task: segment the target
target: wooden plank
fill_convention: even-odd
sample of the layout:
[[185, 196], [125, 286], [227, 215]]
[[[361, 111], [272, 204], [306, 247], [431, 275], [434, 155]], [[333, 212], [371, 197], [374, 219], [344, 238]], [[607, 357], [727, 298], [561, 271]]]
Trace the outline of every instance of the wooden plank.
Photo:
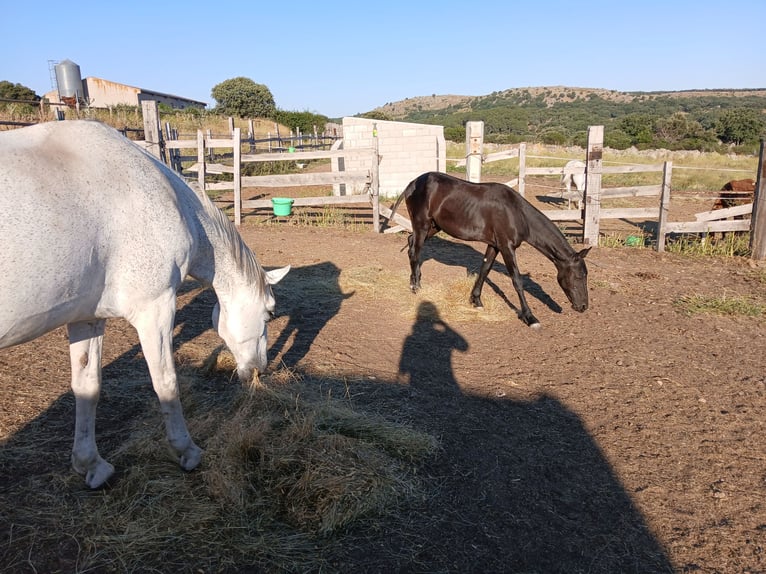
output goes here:
[[235, 190], [234, 182], [230, 181], [231, 182], [221, 182], [205, 183], [206, 190], [211, 191], [218, 191]]
[[[563, 175], [564, 170], [563, 166], [561, 167], [526, 167], [525, 171], [527, 175]], [[573, 169], [571, 173], [584, 173], [584, 168], [579, 169]]]
[[662, 190], [662, 186], [658, 184], [659, 185], [639, 186], [634, 186], [607, 188], [602, 189], [602, 199], [608, 199], [626, 197], [644, 197], [659, 196]]
[[517, 148], [485, 155], [483, 161], [485, 163], [490, 163], [492, 162], [515, 158], [519, 156], [519, 149]]
[[206, 148], [234, 148], [236, 144], [233, 138], [224, 139], [220, 138], [211, 138], [207, 137], [209, 138], [205, 138], [205, 144]]
[[582, 214], [581, 210], [575, 209], [568, 209], [566, 210], [545, 210], [541, 212], [552, 221], [578, 221], [582, 220]]
[[746, 231], [750, 230], [750, 220], [722, 220], [720, 221], [705, 221], [667, 222], [665, 225], [665, 233], [699, 233], [714, 232], [737, 231]]
[[373, 148], [356, 148], [345, 150], [330, 150], [303, 152], [281, 153], [243, 154], [241, 158], [242, 162], [292, 161], [333, 158], [338, 157], [353, 158], [370, 156], [373, 152]]
[[353, 182], [366, 183], [370, 183], [370, 175], [368, 171], [362, 172], [337, 172], [303, 173], [262, 176], [252, 176], [242, 177], [242, 187], [286, 187], [297, 186], [330, 185], [340, 183], [348, 183]]
[[609, 166], [604, 166], [601, 173], [608, 174], [640, 173], [651, 172], [662, 172], [664, 168], [664, 163], [659, 164], [635, 165]]
[[707, 221], [724, 219], [735, 216], [749, 215], [752, 213], [753, 203], [741, 205], [728, 208], [697, 213], [695, 215], [696, 221]]
[[[655, 172], [663, 172], [663, 164], [651, 164], [653, 165], [609, 166], [604, 166], [602, 170], [602, 174], [617, 174], [632, 173]], [[565, 167], [561, 167], [526, 167], [526, 175], [563, 175]], [[584, 173], [584, 168], [568, 168], [567, 173]]]
[[[298, 198], [294, 198], [293, 207], [317, 206], [316, 207], [331, 205], [368, 204], [370, 200], [369, 194], [359, 194], [361, 195], [341, 196], [325, 196]], [[242, 200], [242, 207], [254, 209], [261, 208], [272, 208], [272, 204], [271, 199], [261, 199], [257, 200]]]
[[410, 232], [412, 232], [412, 226], [410, 220], [404, 217], [397, 213], [394, 215], [390, 208], [380, 205], [379, 207], [380, 213], [391, 221], [395, 221], [401, 228], [405, 229]]
[[649, 208], [601, 208], [600, 213], [601, 219], [635, 219], [642, 218], [657, 219], [659, 216], [660, 207], [651, 207]]
[[[205, 162], [205, 167], [206, 173], [211, 174], [221, 174], [225, 173], [234, 174], [235, 172], [234, 167], [221, 164], [216, 164]], [[184, 171], [197, 172], [200, 168], [200, 163], [196, 162]]]
[[165, 143], [167, 149], [186, 149], [197, 148], [197, 140], [167, 140]]

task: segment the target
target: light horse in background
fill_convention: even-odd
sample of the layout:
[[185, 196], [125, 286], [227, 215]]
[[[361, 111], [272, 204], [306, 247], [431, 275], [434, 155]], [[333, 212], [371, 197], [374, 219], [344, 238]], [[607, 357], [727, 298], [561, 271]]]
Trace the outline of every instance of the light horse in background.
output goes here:
[[413, 230], [408, 239], [411, 271], [410, 286], [414, 293], [420, 288], [420, 253], [425, 241], [440, 231], [462, 240], [484, 242], [487, 247], [481, 268], [470, 295], [470, 303], [479, 309], [483, 306], [480, 298], [483, 285], [498, 253], [502, 255], [520, 302], [519, 316], [526, 325], [536, 328], [541, 325], [530, 309], [525, 298], [522, 279], [516, 259], [516, 250], [523, 242], [527, 242], [555, 264], [557, 271], [557, 281], [575, 310], [583, 313], [588, 307], [587, 270], [584, 259], [590, 248], [578, 252], [574, 250], [554, 223], [513, 189], [501, 183], [471, 183], [440, 172], [428, 172], [411, 181], [391, 208], [393, 214], [403, 198], [406, 203]]
[[92, 121], [66, 121], [41, 124], [0, 134], [0, 233], [0, 348], [28, 342], [60, 326], [67, 326], [76, 414], [72, 463], [90, 488], [100, 487], [112, 474], [115, 468], [98, 454], [95, 437], [95, 418], [101, 383], [101, 352], [106, 318], [123, 317], [135, 326], [164, 419], [167, 437], [181, 467], [192, 471], [201, 460], [201, 451], [189, 434], [181, 408], [172, 345], [177, 290], [187, 274], [215, 290], [218, 300], [213, 311], [213, 324], [235, 357], [239, 379], [247, 380], [267, 367], [267, 323], [276, 309], [272, 286], [286, 274], [290, 267], [265, 272], [228, 218], [203, 194], [198, 196], [178, 175], [110, 127]]
[[[586, 165], [583, 161], [575, 160], [570, 160], [565, 165], [560, 184], [566, 188], [566, 192], [562, 191], [562, 197], [568, 198], [568, 208], [571, 208], [573, 194], [577, 196], [578, 209], [582, 209], [583, 203], [583, 196], [585, 189], [585, 175], [584, 170]], [[572, 187], [575, 187], [575, 194], [572, 193]]]

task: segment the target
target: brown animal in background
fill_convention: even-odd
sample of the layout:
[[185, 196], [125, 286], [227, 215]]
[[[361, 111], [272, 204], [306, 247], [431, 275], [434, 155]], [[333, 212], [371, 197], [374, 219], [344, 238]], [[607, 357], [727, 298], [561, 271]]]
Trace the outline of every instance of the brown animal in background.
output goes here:
[[749, 179], [735, 180], [730, 181], [722, 187], [721, 192], [713, 205], [712, 210], [722, 209], [745, 204], [753, 201], [755, 186], [755, 179]]
[[[718, 198], [714, 202], [712, 210], [718, 210], [746, 204], [754, 201], [755, 180], [750, 178], [746, 179], [728, 181], [722, 188]], [[712, 236], [713, 241], [719, 241], [725, 237], [728, 233], [714, 233]], [[746, 217], [742, 215], [738, 215], [733, 218], [740, 220]]]

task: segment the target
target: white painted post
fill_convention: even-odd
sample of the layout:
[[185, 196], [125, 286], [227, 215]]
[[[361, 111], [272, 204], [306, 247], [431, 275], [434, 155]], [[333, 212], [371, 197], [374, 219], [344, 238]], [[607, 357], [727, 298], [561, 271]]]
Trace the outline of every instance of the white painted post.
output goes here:
[[481, 181], [481, 168], [483, 143], [484, 121], [470, 121], [466, 123], [466, 181], [477, 183]]
[[603, 142], [604, 126], [588, 126], [586, 169], [585, 212], [584, 219], [583, 241], [585, 245], [598, 246], [600, 212]]

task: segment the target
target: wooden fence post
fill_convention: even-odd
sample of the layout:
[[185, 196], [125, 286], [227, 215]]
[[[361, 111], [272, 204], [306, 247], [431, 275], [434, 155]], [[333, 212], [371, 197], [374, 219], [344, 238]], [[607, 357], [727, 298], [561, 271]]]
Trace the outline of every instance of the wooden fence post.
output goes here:
[[766, 161], [764, 161], [764, 153], [766, 145], [766, 140], [761, 138], [758, 167], [757, 180], [753, 198], [754, 202], [751, 220], [750, 240], [751, 258], [758, 261], [766, 259]]
[[663, 176], [662, 187], [660, 197], [660, 204], [658, 220], [656, 244], [656, 251], [660, 252], [664, 251], [666, 231], [665, 232], [669, 208], [670, 194], [671, 187], [670, 183], [672, 171], [672, 162], [665, 161], [663, 169]]
[[601, 190], [603, 143], [604, 126], [588, 126], [586, 169], [585, 210], [584, 220], [583, 241], [584, 245], [598, 246]]
[[202, 194], [206, 193], [205, 186], [206, 167], [205, 160], [205, 138], [202, 130], [200, 128], [197, 132], [197, 151], [198, 179], [198, 183]]
[[466, 180], [470, 182], [477, 183], [481, 181], [481, 169], [483, 141], [484, 121], [468, 121], [466, 124]]
[[161, 134], [158, 109], [158, 105], [156, 101], [152, 100], [145, 100], [141, 102], [144, 130], [144, 139], [147, 144], [147, 150], [158, 159], [162, 160], [161, 141]]
[[519, 143], [519, 167], [518, 182], [517, 186], [519, 194], [523, 196], [525, 195], [525, 184], [526, 168], [525, 164], [526, 160], [526, 143]]
[[234, 215], [235, 225], [238, 226], [241, 224], [241, 128], [237, 127], [232, 130], [233, 148], [233, 174], [234, 196]]

